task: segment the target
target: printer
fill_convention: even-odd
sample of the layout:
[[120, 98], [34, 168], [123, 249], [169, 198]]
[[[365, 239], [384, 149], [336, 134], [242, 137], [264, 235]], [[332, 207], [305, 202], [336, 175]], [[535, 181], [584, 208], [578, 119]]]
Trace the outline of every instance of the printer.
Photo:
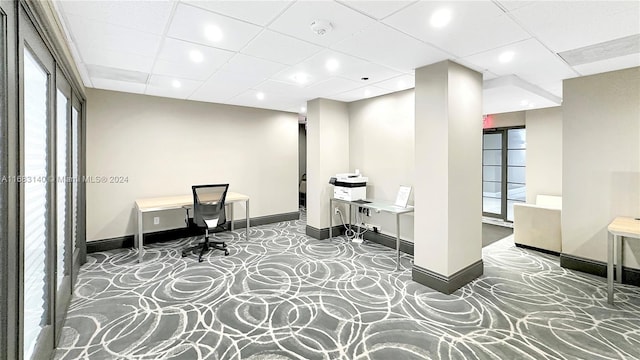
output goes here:
[[334, 198], [349, 201], [362, 200], [366, 199], [366, 185], [368, 178], [361, 175], [357, 169], [355, 173], [342, 173], [338, 174], [334, 177], [331, 177], [329, 183], [334, 185]]

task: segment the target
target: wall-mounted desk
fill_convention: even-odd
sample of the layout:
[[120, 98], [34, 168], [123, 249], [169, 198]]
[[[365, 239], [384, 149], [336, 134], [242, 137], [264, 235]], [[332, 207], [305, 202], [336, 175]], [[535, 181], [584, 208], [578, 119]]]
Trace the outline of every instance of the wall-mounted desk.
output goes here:
[[614, 249], [615, 247], [616, 270], [616, 281], [621, 283], [622, 279], [622, 255], [623, 249], [622, 238], [636, 239], [640, 240], [640, 221], [633, 218], [621, 217], [617, 217], [608, 225], [608, 244], [607, 267], [607, 281], [608, 301], [609, 305], [614, 303]]
[[333, 203], [335, 202], [347, 204], [349, 205], [349, 224], [351, 220], [352, 205], [353, 206], [370, 209], [377, 213], [384, 212], [394, 214], [396, 218], [396, 270], [399, 270], [400, 258], [400, 215], [414, 212], [414, 206], [401, 207], [387, 201], [371, 200], [365, 200], [370, 202], [364, 203], [357, 201], [349, 201], [333, 198], [329, 198], [329, 238], [332, 239], [333, 217]]
[[[182, 195], [178, 196], [151, 198], [139, 199], [135, 201], [137, 220], [137, 231], [134, 242], [138, 250], [138, 262], [142, 262], [144, 252], [143, 243], [143, 217], [145, 213], [152, 212], [169, 210], [180, 209], [188, 205], [193, 205], [193, 195]], [[237, 202], [244, 202], [246, 207], [246, 227], [245, 231], [246, 239], [249, 240], [250, 217], [249, 208], [249, 196], [233, 192], [227, 192], [225, 203], [228, 208]], [[233, 208], [226, 212], [230, 214], [231, 230], [234, 231]]]

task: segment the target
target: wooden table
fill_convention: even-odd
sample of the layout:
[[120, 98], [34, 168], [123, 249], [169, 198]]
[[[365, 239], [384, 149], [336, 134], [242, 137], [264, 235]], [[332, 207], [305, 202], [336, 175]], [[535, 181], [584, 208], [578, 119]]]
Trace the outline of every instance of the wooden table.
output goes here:
[[634, 239], [640, 239], [640, 220], [626, 217], [617, 217], [608, 225], [608, 244], [607, 267], [607, 281], [608, 301], [609, 305], [614, 303], [614, 250], [615, 248], [616, 280], [617, 282], [621, 283], [622, 279], [622, 261], [623, 245], [622, 240], [623, 238]]
[[[193, 205], [193, 195], [181, 195], [177, 196], [137, 199], [135, 202], [138, 227], [134, 242], [138, 250], [138, 262], [142, 262], [144, 252], [143, 243], [143, 217], [146, 212], [151, 212], [180, 209], [187, 205]], [[249, 196], [243, 194], [232, 192], [227, 192], [225, 203], [228, 207], [237, 202], [245, 202], [246, 210], [246, 225], [245, 234], [246, 240], [249, 240], [250, 217], [249, 214]], [[234, 231], [233, 210], [226, 212], [230, 214], [231, 230]]]

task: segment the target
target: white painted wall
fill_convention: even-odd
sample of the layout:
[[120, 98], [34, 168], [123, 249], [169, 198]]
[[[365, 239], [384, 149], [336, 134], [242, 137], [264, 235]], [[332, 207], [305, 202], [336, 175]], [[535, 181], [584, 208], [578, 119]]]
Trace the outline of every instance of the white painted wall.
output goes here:
[[[87, 241], [131, 235], [135, 230], [134, 200], [138, 198], [190, 194], [192, 184], [229, 183], [231, 191], [247, 194], [251, 199], [251, 217], [294, 212], [298, 210], [298, 123], [297, 114], [251, 108], [172, 99], [92, 89], [87, 89], [87, 176], [126, 176], [128, 181], [122, 184], [87, 184]], [[161, 225], [146, 227], [152, 231], [183, 225], [183, 215], [179, 212], [161, 214]], [[237, 204], [234, 219], [244, 219], [244, 205]]]
[[342, 102], [324, 99], [315, 99], [307, 103], [307, 225], [316, 229], [326, 229], [329, 225], [329, 198], [333, 196], [333, 186], [329, 184], [329, 179], [337, 173], [345, 173], [354, 170], [349, 168], [349, 117], [347, 104]]
[[[404, 185], [414, 186], [414, 90], [404, 91], [350, 103], [348, 107], [349, 111], [349, 139], [350, 169], [359, 169], [361, 173], [369, 178], [367, 189], [367, 197], [391, 201], [395, 200], [399, 186]], [[374, 224], [380, 228], [382, 233], [396, 237], [396, 231], [395, 216], [383, 213], [373, 215], [365, 221]], [[413, 241], [413, 214], [401, 217], [401, 238], [406, 240]], [[413, 192], [408, 204], [413, 204]]]
[[[563, 171], [562, 188], [563, 194], [562, 227], [563, 253], [594, 260], [606, 262], [607, 225], [617, 216], [640, 217], [640, 67], [623, 70], [566, 80], [563, 84]], [[625, 247], [624, 266], [640, 268], [640, 241], [628, 241]]]
[[536, 195], [562, 195], [562, 107], [553, 107], [542, 109], [525, 111], [526, 121], [527, 153], [526, 174], [526, 195], [527, 203], [535, 203]]

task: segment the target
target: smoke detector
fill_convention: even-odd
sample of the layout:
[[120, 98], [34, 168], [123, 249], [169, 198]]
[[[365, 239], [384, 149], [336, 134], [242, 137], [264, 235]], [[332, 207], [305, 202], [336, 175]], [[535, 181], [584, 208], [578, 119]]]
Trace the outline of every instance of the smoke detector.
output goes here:
[[330, 22], [326, 20], [314, 20], [310, 25], [311, 30], [316, 34], [319, 36], [322, 36], [326, 34], [332, 30], [332, 26]]

